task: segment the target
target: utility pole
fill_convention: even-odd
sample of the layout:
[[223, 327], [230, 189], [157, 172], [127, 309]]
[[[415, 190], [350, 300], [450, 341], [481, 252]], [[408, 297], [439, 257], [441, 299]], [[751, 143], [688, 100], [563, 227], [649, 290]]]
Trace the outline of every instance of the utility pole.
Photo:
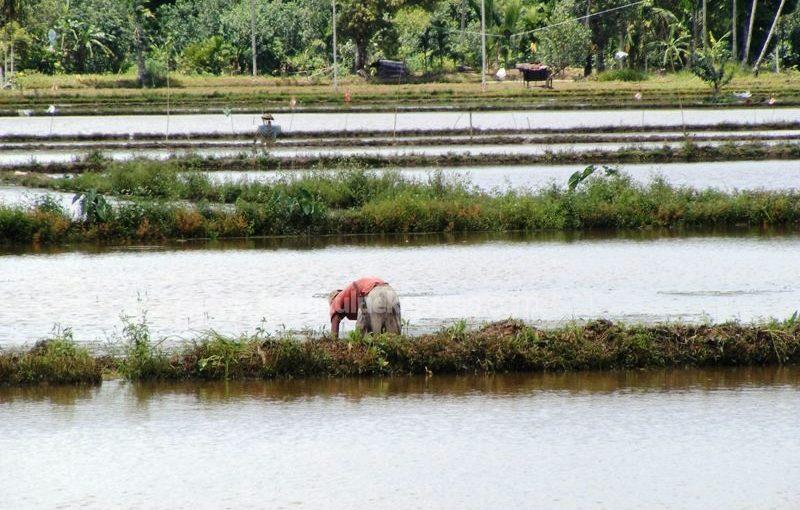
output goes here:
[[485, 19], [485, 0], [481, 0], [481, 41], [482, 59], [481, 82], [481, 87], [484, 92], [486, 89], [486, 42]]
[[333, 35], [333, 87], [334, 91], [338, 91], [338, 76], [337, 53], [337, 27], [336, 0], [332, 0], [332, 13]]
[[252, 62], [252, 75], [254, 78], [257, 74], [257, 61], [256, 38], [256, 21], [255, 17], [256, 13], [255, 8], [255, 0], [250, 0], [251, 29], [251, 40]]

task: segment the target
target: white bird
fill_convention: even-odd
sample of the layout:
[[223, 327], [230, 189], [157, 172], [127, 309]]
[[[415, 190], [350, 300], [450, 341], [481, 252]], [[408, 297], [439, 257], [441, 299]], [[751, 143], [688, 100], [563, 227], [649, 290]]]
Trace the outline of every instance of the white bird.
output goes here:
[[634, 95], [634, 99], [638, 101], [640, 101], [642, 98], [642, 93], [640, 92], [636, 92]]
[[501, 67], [497, 72], [495, 76], [496, 76], [497, 79], [502, 81], [506, 78], [507, 74], [507, 73], [504, 67]]
[[615, 59], [620, 61], [623, 60], [628, 57], [628, 53], [620, 50], [621, 51], [617, 51], [614, 56]]
[[56, 106], [51, 104], [48, 108], [47, 111], [48, 114], [52, 115], [56, 114], [58, 110], [57, 110]]
[[738, 98], [743, 99], [747, 99], [751, 97], [752, 95], [750, 91], [748, 90], [749, 91], [739, 92], [733, 92], [733, 95]]

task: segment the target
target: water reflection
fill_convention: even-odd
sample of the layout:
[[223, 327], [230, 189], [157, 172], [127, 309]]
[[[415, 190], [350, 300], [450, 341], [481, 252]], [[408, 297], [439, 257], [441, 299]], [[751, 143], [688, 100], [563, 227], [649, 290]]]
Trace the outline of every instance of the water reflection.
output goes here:
[[44, 385], [19, 386], [11, 387], [0, 385], [0, 406], [13, 404], [17, 402], [34, 402], [45, 403], [56, 406], [73, 406], [83, 401], [91, 400], [101, 391], [100, 387], [91, 385], [58, 385], [54, 386]]
[[127, 384], [134, 398], [141, 403], [171, 395], [190, 396], [201, 402], [211, 404], [253, 399], [286, 402], [301, 402], [308, 399], [342, 398], [356, 402], [366, 398], [393, 398], [434, 396], [463, 397], [478, 394], [500, 397], [524, 396], [539, 392], [560, 392], [568, 394], [604, 394], [629, 391], [668, 392], [695, 390], [711, 391], [723, 389], [740, 389], [767, 386], [800, 387], [800, 367], [753, 367], [628, 371], [498, 374], [466, 376], [449, 376], [445, 375], [377, 378], [312, 378], [259, 381], [152, 382]]
[[114, 381], [105, 383], [89, 398], [64, 405], [45, 399], [8, 398], [21, 390], [0, 389], [0, 471], [10, 476], [3, 489], [3, 504], [9, 508], [363, 508], [531, 508], [696, 509], [761, 507], [791, 510], [800, 499], [797, 416], [800, 411], [797, 367], [716, 370], [567, 374], [548, 374], [349, 380], [315, 380], [231, 383], [132, 385]]
[[594, 240], [615, 240], [648, 241], [698, 237], [721, 238], [783, 238], [796, 235], [797, 231], [790, 227], [746, 227], [726, 226], [709, 228], [684, 228], [610, 231], [598, 230], [526, 232], [520, 231], [496, 232], [401, 233], [336, 235], [308, 235], [253, 237], [249, 238], [178, 240], [158, 242], [153, 240], [148, 244], [125, 244], [97, 242], [80, 242], [63, 245], [4, 245], [0, 242], [0, 255], [52, 255], [70, 253], [99, 254], [117, 253], [135, 253], [256, 250], [314, 250], [338, 246], [361, 247], [394, 247], [399, 249], [443, 245], [469, 246], [495, 242], [530, 243], [569, 243]]

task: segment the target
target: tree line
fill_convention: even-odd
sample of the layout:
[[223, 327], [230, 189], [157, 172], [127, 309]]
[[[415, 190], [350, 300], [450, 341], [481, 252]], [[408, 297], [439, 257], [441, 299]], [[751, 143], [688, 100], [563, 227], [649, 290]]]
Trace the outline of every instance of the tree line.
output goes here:
[[[254, 60], [259, 74], [325, 76], [332, 70], [332, 0], [0, 0], [0, 64], [6, 76], [21, 69], [46, 73], [120, 73], [134, 69], [142, 85], [155, 85], [168, 70], [205, 74], [251, 74]], [[735, 59], [743, 67], [784, 69], [800, 65], [800, 0], [512, 0], [484, 0], [488, 67], [495, 69], [523, 62], [543, 62], [556, 69], [579, 66], [587, 74], [612, 68], [621, 72], [677, 71], [704, 65], [710, 68]], [[336, 0], [339, 62], [340, 71], [366, 72], [370, 63], [381, 58], [402, 60], [416, 73], [439, 73], [481, 68], [481, 0]]]

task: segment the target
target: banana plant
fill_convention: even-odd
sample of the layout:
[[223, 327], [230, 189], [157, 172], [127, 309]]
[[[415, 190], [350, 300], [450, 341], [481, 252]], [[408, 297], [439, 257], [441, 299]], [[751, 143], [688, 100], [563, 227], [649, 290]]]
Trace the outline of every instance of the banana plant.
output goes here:
[[112, 208], [103, 195], [99, 193], [96, 189], [91, 189], [74, 195], [72, 203], [79, 203], [81, 214], [85, 221], [90, 224], [105, 223], [111, 219], [113, 212]]

